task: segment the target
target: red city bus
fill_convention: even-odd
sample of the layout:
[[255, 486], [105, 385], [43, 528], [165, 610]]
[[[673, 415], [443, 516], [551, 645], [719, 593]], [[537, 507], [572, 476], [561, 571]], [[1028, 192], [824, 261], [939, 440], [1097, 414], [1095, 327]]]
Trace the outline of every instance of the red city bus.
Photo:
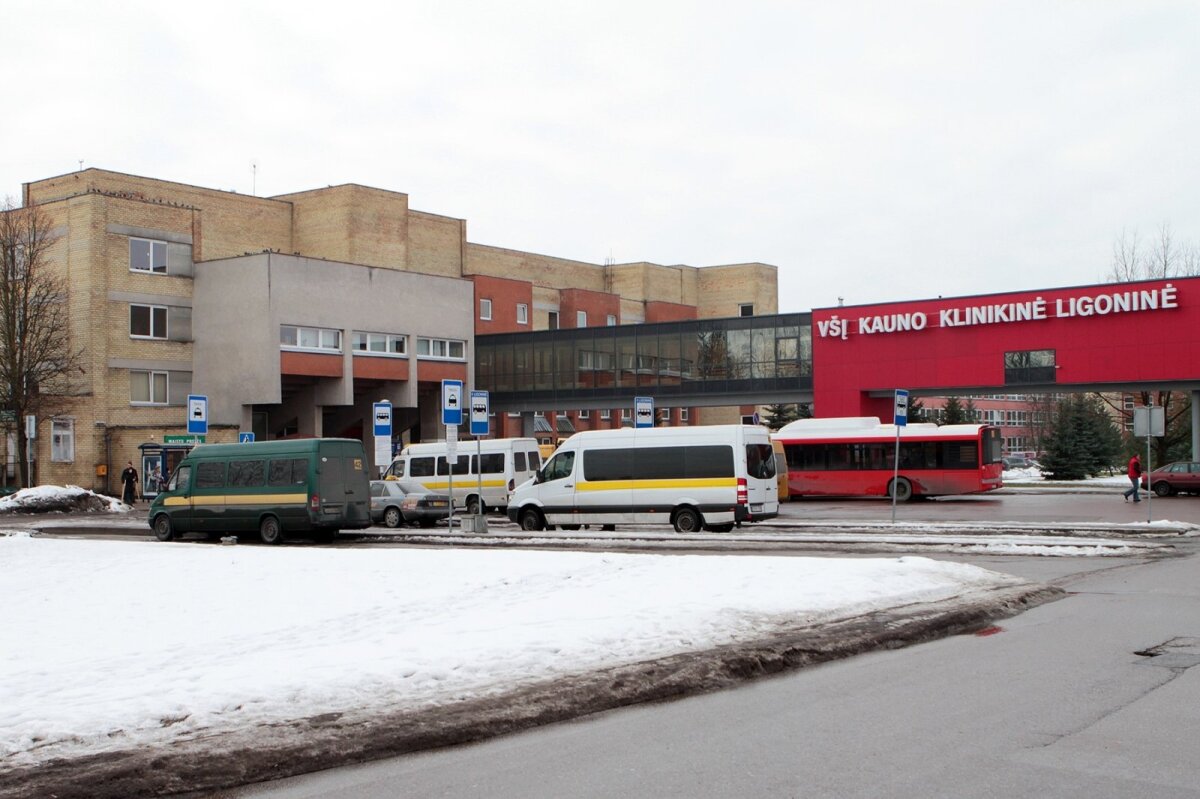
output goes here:
[[[871, 416], [821, 419], [803, 419], [787, 424], [771, 437], [783, 446], [788, 468], [790, 496], [892, 496], [896, 427]], [[901, 428], [899, 473], [896, 483], [896, 501], [905, 501], [914, 496], [952, 495], [983, 492], [1002, 487], [1002, 441], [1000, 429], [986, 424], [938, 425], [918, 422]]]

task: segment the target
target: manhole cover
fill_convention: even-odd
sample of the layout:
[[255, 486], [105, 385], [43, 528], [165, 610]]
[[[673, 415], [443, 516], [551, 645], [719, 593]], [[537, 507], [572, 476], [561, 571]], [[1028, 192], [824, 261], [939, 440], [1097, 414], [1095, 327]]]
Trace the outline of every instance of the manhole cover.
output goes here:
[[1187, 669], [1200, 663], [1200, 638], [1192, 637], [1177, 637], [1155, 646], [1134, 652], [1134, 654], [1147, 658], [1146, 664], [1168, 668]]

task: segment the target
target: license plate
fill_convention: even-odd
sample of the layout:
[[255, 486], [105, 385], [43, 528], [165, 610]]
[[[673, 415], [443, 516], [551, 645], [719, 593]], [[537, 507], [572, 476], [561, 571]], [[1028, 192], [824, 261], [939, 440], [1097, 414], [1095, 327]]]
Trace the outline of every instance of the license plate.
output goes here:
[[447, 507], [448, 503], [444, 501], [435, 501], [431, 502], [431, 507], [442, 508]]
[[761, 513], [763, 510], [763, 504], [751, 504], [750, 509], [752, 513]]

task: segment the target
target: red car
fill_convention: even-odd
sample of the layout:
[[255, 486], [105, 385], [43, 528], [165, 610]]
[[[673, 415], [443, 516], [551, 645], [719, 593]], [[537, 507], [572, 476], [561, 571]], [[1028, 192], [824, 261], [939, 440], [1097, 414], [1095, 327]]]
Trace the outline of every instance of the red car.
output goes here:
[[1141, 480], [1141, 487], [1151, 489], [1160, 497], [1172, 495], [1178, 493], [1200, 493], [1200, 462], [1173, 462], [1153, 471], [1149, 475], [1143, 474]]

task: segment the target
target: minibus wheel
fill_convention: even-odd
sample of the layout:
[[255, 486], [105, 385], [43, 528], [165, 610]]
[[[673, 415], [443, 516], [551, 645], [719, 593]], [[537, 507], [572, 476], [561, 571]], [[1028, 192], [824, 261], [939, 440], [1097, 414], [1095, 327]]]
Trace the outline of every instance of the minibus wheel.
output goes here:
[[159, 515], [155, 518], [154, 525], [154, 533], [158, 541], [170, 541], [174, 536], [174, 532], [172, 524], [168, 515], [164, 513]]
[[913, 495], [912, 485], [908, 479], [902, 477], [889, 483], [888, 488], [888, 497], [890, 498], [894, 495], [897, 502], [905, 502], [911, 499]]
[[691, 533], [698, 532], [702, 526], [702, 520], [699, 513], [695, 509], [688, 507], [684, 507], [677, 510], [674, 517], [674, 528], [677, 532], [686, 533]]
[[520, 525], [522, 530], [527, 531], [540, 531], [545, 528], [545, 524], [541, 514], [537, 509], [531, 507], [523, 510], [520, 515]]
[[278, 544], [282, 539], [282, 531], [281, 526], [277, 518], [273, 516], [268, 516], [263, 518], [260, 524], [260, 537], [263, 543], [270, 545]]
[[472, 515], [483, 514], [487, 512], [486, 504], [482, 502], [478, 496], [473, 495], [468, 498], [466, 506], [467, 513]]

